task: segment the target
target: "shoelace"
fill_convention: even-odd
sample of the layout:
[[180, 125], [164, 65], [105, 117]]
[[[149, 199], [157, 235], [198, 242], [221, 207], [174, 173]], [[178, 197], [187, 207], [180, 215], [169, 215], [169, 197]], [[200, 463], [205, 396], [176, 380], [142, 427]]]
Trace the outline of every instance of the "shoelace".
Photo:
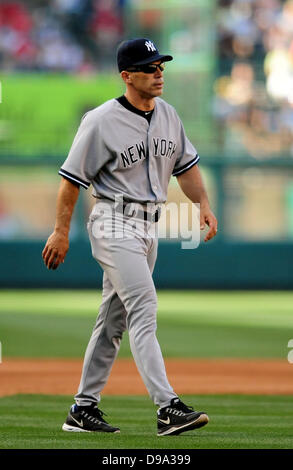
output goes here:
[[84, 411], [86, 410], [81, 410], [81, 414], [90, 421], [97, 423], [102, 421], [102, 422], [106, 423], [107, 422], [103, 419], [103, 415], [106, 415], [106, 413], [105, 413], [96, 406], [92, 408], [91, 408], [89, 412]]
[[166, 411], [173, 414], [178, 416], [182, 416], [186, 414], [186, 413], [183, 412], [175, 409], [173, 408], [166, 408]]
[[180, 409], [185, 412], [187, 413], [189, 412], [193, 412], [194, 410], [195, 409], [191, 406], [188, 406], [181, 402], [180, 403]]
[[[194, 408], [192, 406], [188, 406], [183, 403], [182, 401], [178, 401], [178, 403], [174, 403], [170, 409], [170, 410], [174, 409], [184, 413], [189, 413], [194, 411]], [[176, 414], [175, 412], [174, 414]]]
[[[188, 413], [190, 413], [194, 411], [194, 409], [192, 406], [188, 406], [183, 403], [183, 402], [179, 400], [174, 403], [173, 401], [170, 406], [163, 409], [167, 412], [173, 414], [177, 416], [182, 416]], [[160, 416], [160, 411], [159, 414]]]

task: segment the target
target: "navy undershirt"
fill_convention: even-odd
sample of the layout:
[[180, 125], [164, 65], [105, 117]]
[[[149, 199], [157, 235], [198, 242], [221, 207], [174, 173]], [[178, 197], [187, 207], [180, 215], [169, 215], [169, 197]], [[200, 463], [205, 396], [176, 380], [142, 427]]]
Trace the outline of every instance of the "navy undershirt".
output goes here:
[[148, 111], [144, 111], [140, 110], [132, 105], [127, 99], [124, 95], [123, 95], [118, 98], [115, 99], [123, 106], [127, 109], [143, 117], [150, 123], [152, 116], [154, 110]]

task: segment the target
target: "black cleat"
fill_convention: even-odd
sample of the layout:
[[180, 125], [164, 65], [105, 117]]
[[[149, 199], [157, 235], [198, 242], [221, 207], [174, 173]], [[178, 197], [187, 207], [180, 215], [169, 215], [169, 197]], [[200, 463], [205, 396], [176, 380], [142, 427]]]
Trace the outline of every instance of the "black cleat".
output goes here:
[[104, 413], [100, 410], [96, 404], [88, 406], [79, 406], [75, 404], [72, 405], [66, 420], [62, 427], [62, 431], [77, 432], [101, 432], [120, 433], [120, 429], [116, 427], [113, 427], [106, 422], [103, 418]]
[[175, 435], [201, 427], [207, 424], [209, 420], [208, 415], [204, 412], [200, 412], [194, 411], [192, 407], [187, 406], [178, 398], [173, 398], [169, 406], [168, 407], [160, 408], [157, 413], [158, 431], [157, 435], [160, 436]]

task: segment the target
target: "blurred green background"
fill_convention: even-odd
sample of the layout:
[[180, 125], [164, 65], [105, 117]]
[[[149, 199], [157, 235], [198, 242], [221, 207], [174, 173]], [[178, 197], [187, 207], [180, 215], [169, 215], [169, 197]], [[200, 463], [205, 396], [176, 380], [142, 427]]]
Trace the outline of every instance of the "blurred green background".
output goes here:
[[[160, 249], [154, 277], [158, 288], [225, 289], [293, 289], [293, 163], [292, 29], [287, 27], [293, 16], [292, 1], [277, 0], [270, 6], [259, 0], [244, 2], [236, 0], [182, 1], [174, 0], [150, 1], [110, 0], [62, 1], [6, 1], [0, 4], [0, 69], [1, 93], [0, 116], [0, 255], [1, 261], [0, 288], [93, 288], [101, 286], [102, 272], [92, 259], [85, 227], [93, 202], [90, 190], [81, 192], [71, 227], [71, 247], [64, 265], [56, 272], [47, 272], [42, 262], [41, 251], [54, 225], [56, 196], [60, 179], [58, 170], [66, 157], [82, 115], [107, 100], [123, 93], [122, 82], [117, 72], [115, 61], [116, 46], [125, 38], [143, 36], [152, 38], [161, 50], [174, 56], [174, 60], [166, 65], [164, 98], [176, 107], [190, 139], [196, 147], [201, 158], [200, 165], [213, 209], [219, 221], [219, 230], [216, 238], [207, 244], [201, 243], [197, 250], [181, 250], [181, 239], [160, 240]], [[171, 178], [167, 201], [186, 202], [175, 179]]]

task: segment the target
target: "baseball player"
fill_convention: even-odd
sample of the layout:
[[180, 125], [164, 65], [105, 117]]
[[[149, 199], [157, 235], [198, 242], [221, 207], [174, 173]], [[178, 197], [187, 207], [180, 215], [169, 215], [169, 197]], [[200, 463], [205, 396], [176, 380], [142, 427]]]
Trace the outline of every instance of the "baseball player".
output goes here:
[[[139, 372], [154, 404], [158, 406], [157, 415], [158, 436], [173, 435], [204, 426], [209, 420], [206, 413], [197, 411], [183, 403], [169, 384], [160, 347], [156, 337], [157, 296], [152, 276], [157, 254], [158, 236], [131, 236], [131, 227], [126, 223], [132, 218], [148, 227], [148, 233], [154, 233], [150, 229], [155, 226], [160, 216], [159, 208], [166, 201], [168, 185], [171, 175], [176, 176], [183, 192], [193, 203], [200, 203], [200, 217], [201, 229], [208, 225], [205, 242], [214, 237], [217, 231], [217, 221], [211, 210], [198, 165], [199, 157], [196, 150], [186, 136], [183, 126], [174, 108], [160, 98], [163, 91], [165, 63], [172, 60], [173, 56], [160, 54], [154, 43], [145, 37], [124, 41], [119, 47], [117, 53], [118, 69], [127, 89], [123, 96], [108, 101], [87, 113], [83, 118], [67, 158], [59, 171], [62, 178], [57, 199], [55, 231], [49, 237], [42, 254], [46, 266], [50, 269], [55, 269], [63, 262], [69, 247], [68, 237], [72, 213], [79, 194], [80, 187], [87, 188], [92, 185], [96, 203], [89, 218], [88, 229], [93, 256], [104, 270], [102, 301], [96, 323], [86, 350], [79, 388], [62, 430], [76, 432], [120, 432], [119, 428], [106, 423], [99, 407], [100, 395], [105, 385], [118, 352], [123, 333], [128, 328], [131, 351]], [[120, 217], [116, 217], [116, 226], [125, 228], [122, 235], [114, 234], [112, 222], [118, 206]], [[110, 235], [105, 235], [107, 227], [111, 227]]]

